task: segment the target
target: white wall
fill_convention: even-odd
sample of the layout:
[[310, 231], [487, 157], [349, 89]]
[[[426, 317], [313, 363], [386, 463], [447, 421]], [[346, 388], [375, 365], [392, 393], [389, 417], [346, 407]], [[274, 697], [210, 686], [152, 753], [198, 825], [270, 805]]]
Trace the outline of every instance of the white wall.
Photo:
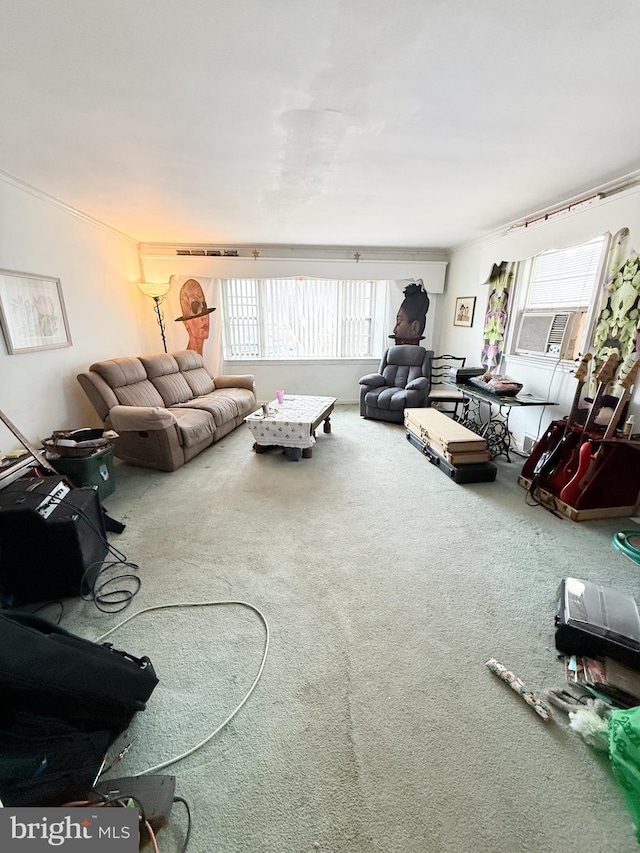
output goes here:
[[[74, 428], [99, 425], [99, 420], [76, 379], [76, 374], [97, 360], [141, 352], [145, 336], [140, 326], [147, 326], [145, 299], [134, 283], [140, 280], [138, 249], [134, 242], [95, 224], [43, 195], [28, 191], [9, 181], [0, 178], [0, 268], [60, 278], [73, 343], [70, 347], [37, 352], [9, 355], [4, 340], [0, 334], [0, 408], [22, 433], [36, 446], [55, 429]], [[21, 446], [3, 427], [0, 433], [0, 452]]]
[[[630, 248], [640, 252], [640, 188], [636, 187], [601, 200], [583, 210], [549, 221], [542, 225], [476, 241], [451, 252], [444, 295], [438, 298], [442, 301], [440, 351], [467, 357], [468, 366], [479, 366], [488, 288], [482, 282], [486, 281], [493, 263], [530, 257], [544, 250], [578, 244], [606, 231], [613, 234], [623, 227], [630, 228]], [[559, 405], [543, 410], [539, 407], [512, 409], [510, 425], [516, 443], [520, 445], [525, 434], [538, 437], [550, 421], [568, 415], [576, 384], [570, 372], [557, 371], [550, 386], [551, 371], [518, 358], [507, 358], [502, 370], [524, 384], [524, 391], [558, 401]], [[472, 328], [453, 327], [454, 299], [459, 296], [475, 296], [477, 300]], [[637, 388], [629, 410], [635, 414], [636, 424], [640, 422], [640, 395]]]

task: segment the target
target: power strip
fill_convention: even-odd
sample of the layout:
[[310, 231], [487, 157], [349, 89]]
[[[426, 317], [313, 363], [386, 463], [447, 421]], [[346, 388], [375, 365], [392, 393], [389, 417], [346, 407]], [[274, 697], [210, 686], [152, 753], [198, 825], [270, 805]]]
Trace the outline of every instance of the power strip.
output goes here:
[[[176, 777], [167, 775], [143, 775], [106, 780], [98, 783], [94, 786], [94, 790], [111, 800], [124, 800], [133, 799], [133, 806], [138, 806], [156, 835], [165, 826], [169, 819], [175, 793]], [[141, 848], [148, 840], [148, 833], [142, 831], [141, 836]]]

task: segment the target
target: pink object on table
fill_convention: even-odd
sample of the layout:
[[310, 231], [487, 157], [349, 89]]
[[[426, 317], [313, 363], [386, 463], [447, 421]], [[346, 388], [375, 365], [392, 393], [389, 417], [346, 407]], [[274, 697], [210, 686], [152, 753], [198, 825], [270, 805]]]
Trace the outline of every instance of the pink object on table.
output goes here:
[[284, 396], [284, 391], [282, 390], [277, 390], [276, 393], [278, 403], [281, 405], [283, 404]]

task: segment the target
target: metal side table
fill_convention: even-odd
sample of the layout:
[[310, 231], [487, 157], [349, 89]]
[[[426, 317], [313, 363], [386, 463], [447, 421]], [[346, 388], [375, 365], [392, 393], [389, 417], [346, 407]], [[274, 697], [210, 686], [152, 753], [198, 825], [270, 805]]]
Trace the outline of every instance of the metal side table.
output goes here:
[[462, 392], [464, 396], [462, 412], [458, 420], [465, 426], [485, 438], [493, 458], [502, 455], [511, 463], [510, 452], [512, 445], [512, 437], [509, 428], [509, 417], [512, 408], [527, 406], [548, 406], [557, 405], [556, 402], [520, 392], [517, 396], [496, 395], [488, 391], [466, 383], [449, 383], [445, 384]]

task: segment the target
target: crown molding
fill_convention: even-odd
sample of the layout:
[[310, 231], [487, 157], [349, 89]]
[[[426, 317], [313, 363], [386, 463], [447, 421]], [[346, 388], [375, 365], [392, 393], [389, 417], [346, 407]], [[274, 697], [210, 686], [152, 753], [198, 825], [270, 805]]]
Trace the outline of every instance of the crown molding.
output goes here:
[[143, 242], [138, 246], [141, 257], [148, 259], [157, 259], [195, 257], [223, 258], [230, 261], [235, 259], [268, 260], [284, 260], [382, 262], [389, 261], [447, 262], [450, 254], [444, 249], [435, 248], [397, 247], [339, 246], [299, 245], [250, 243], [191, 243], [181, 242], [161, 243]]
[[488, 231], [479, 236], [451, 247], [450, 252], [453, 253], [477, 244], [482, 244], [505, 237], [510, 233], [518, 233], [524, 229], [525, 223], [534, 223], [536, 228], [555, 221], [561, 214], [563, 218], [576, 215], [584, 211], [586, 206], [581, 208], [580, 203], [589, 199], [594, 196], [599, 196], [590, 207], [603, 205], [612, 201], [614, 197], [622, 194], [638, 192], [640, 188], [640, 168], [611, 181], [604, 183], [549, 206], [537, 210]]
[[139, 241], [107, 224], [77, 209], [55, 197], [8, 173], [0, 169], [0, 178], [3, 182], [21, 190], [40, 200], [53, 205], [61, 209], [65, 212], [91, 225], [109, 233], [127, 242], [136, 247], [139, 247]]

